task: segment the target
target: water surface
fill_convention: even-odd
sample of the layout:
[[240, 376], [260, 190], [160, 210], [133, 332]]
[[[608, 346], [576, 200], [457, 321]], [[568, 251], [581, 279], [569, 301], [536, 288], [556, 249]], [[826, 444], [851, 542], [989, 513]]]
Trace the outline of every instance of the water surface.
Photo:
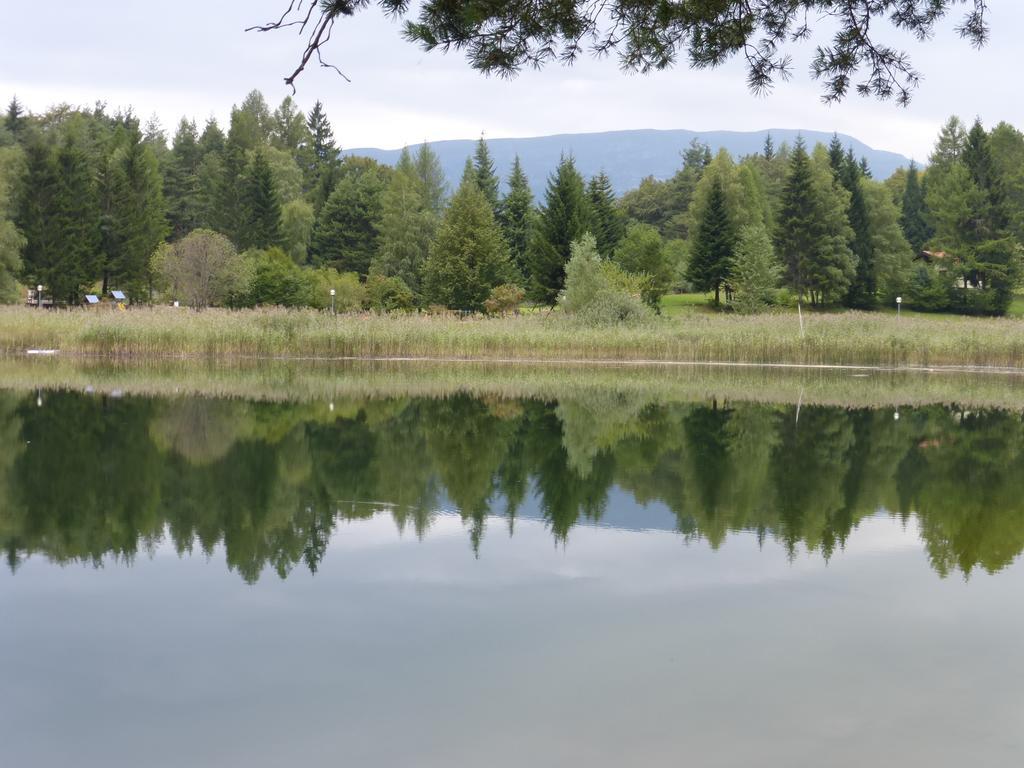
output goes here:
[[352, 397], [291, 403], [208, 398], [120, 396], [44, 390], [0, 393], [0, 543], [8, 565], [0, 575], [0, 741], [4, 766], [277, 765], [459, 766], [678, 765], [722, 766], [1011, 765], [1024, 750], [1024, 613], [1020, 609], [1024, 572], [1024, 420], [1018, 411], [945, 406], [846, 408], [709, 399], [671, 402], [609, 391], [520, 399], [491, 395]]

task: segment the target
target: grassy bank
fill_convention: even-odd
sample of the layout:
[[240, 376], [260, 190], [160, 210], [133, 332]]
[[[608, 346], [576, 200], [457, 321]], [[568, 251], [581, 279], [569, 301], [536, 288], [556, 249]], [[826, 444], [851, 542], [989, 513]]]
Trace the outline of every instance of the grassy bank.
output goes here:
[[895, 367], [918, 366], [984, 366], [1024, 369], [1024, 320], [947, 317], [896, 317], [879, 313], [807, 314], [803, 337], [794, 315], [735, 316], [723, 314], [695, 314], [679, 318], [660, 318], [639, 326], [586, 327], [557, 314], [488, 319], [421, 316], [335, 316], [315, 311], [260, 310], [236, 311], [212, 310], [201, 313], [167, 308], [141, 309], [127, 312], [43, 311], [26, 308], [0, 309], [0, 351], [17, 354], [32, 348], [57, 349], [64, 353], [111, 356], [266, 357], [410, 357], [501, 360], [736, 362], [764, 364], [857, 365]]
[[749, 401], [776, 404], [882, 408], [938, 404], [964, 407], [1024, 410], [1024, 376], [1016, 374], [929, 373], [905, 371], [854, 372], [838, 369], [792, 369], [685, 366], [580, 365], [348, 361], [273, 361], [143, 360], [59, 357], [46, 358], [0, 357], [0, 388], [28, 392], [50, 389], [171, 397], [196, 396], [282, 402], [342, 403], [349, 400], [416, 397], [443, 398], [465, 393], [482, 398], [603, 401], [611, 397], [654, 403]]

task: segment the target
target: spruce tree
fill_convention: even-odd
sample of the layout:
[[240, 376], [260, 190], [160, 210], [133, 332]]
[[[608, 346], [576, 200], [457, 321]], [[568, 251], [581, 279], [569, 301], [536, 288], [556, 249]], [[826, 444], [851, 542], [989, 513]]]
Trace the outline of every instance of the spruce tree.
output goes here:
[[603, 170], [596, 176], [592, 177], [588, 185], [588, 193], [593, 219], [593, 230], [599, 253], [605, 258], [610, 258], [625, 234], [625, 223], [616, 203], [616, 199], [610, 179]]
[[773, 160], [776, 154], [773, 140], [771, 134], [767, 134], [765, 139], [762, 153], [764, 160], [769, 162]]
[[78, 304], [84, 291], [98, 277], [101, 246], [100, 215], [97, 192], [88, 158], [77, 136], [68, 135], [58, 149], [54, 150], [42, 138], [31, 142], [27, 150], [25, 184], [18, 219], [19, 226], [26, 240], [23, 256], [24, 280], [30, 284], [42, 284], [45, 291], [57, 301]]
[[5, 117], [4, 126], [16, 140], [19, 139], [26, 124], [25, 111], [15, 95], [9, 103]]
[[528, 275], [528, 269], [526, 258], [528, 244], [534, 214], [533, 195], [526, 176], [522, 169], [520, 160], [517, 155], [514, 160], [511, 173], [508, 179], [508, 191], [502, 201], [500, 212], [500, 222], [505, 239], [509, 246], [511, 259], [520, 276], [525, 279]]
[[724, 187], [720, 178], [716, 176], [711, 183], [708, 200], [706, 204], [694, 238], [690, 261], [687, 270], [687, 278], [698, 291], [715, 291], [715, 305], [720, 304], [720, 289], [728, 274], [735, 242], [735, 234], [729, 214]]
[[473, 165], [476, 176], [476, 181], [481, 191], [491, 206], [493, 212], [497, 216], [499, 212], [499, 182], [487, 143], [481, 135], [477, 144], [473, 159]]
[[317, 217], [313, 238], [313, 254], [316, 263], [331, 266], [341, 272], [356, 272], [363, 278], [368, 274], [371, 262], [378, 246], [378, 233], [383, 213], [383, 197], [386, 186], [385, 175], [381, 169], [368, 168], [360, 172], [346, 174], [337, 184]]
[[900, 224], [905, 237], [910, 244], [915, 254], [920, 254], [932, 233], [928, 220], [928, 216], [925, 200], [925, 191], [916, 164], [912, 161], [906, 175], [906, 183], [901, 203], [901, 213]]
[[241, 183], [247, 167], [245, 152], [233, 128], [226, 141], [215, 170], [219, 173], [213, 181], [211, 206], [208, 214], [210, 222], [214, 230], [224, 235], [240, 248], [244, 238], [244, 231], [246, 224], [246, 215], [243, 199], [243, 184]]
[[848, 221], [854, 235], [850, 247], [856, 259], [856, 271], [845, 300], [847, 306], [863, 309], [873, 308], [877, 300], [877, 280], [873, 241], [869, 218], [862, 187], [862, 172], [859, 164], [855, 159], [851, 148], [844, 157], [844, 161], [838, 180], [851, 196], [848, 212]]
[[114, 153], [111, 159], [108, 251], [104, 271], [104, 292], [111, 285], [127, 291], [134, 301], [147, 298], [151, 286], [150, 259], [159, 244], [168, 232], [161, 177], [156, 156], [151, 147], [145, 143], [137, 128], [130, 126], [124, 143]]
[[846, 153], [838, 136], [835, 132], [828, 146], [828, 152], [829, 162], [833, 172], [837, 178], [841, 177], [844, 171], [846, 164]]
[[240, 237], [240, 247], [265, 249], [281, 244], [281, 205], [271, 169], [263, 152], [258, 149], [247, 169], [242, 184], [242, 204], [245, 224]]
[[583, 179], [577, 170], [572, 156], [563, 156], [556, 172], [549, 177], [545, 197], [545, 203], [539, 214], [531, 235], [527, 253], [527, 264], [530, 281], [529, 292], [534, 300], [553, 306], [564, 285], [565, 275], [565, 266], [571, 255], [571, 244], [590, 232], [592, 227], [592, 217]]
[[471, 165], [451, 201], [423, 267], [423, 292], [425, 302], [465, 311], [481, 311], [492, 289], [510, 280], [513, 273], [507, 247], [487, 196], [479, 186], [477, 168]]
[[195, 123], [183, 118], [173, 138], [171, 151], [164, 178], [164, 190], [171, 240], [178, 240], [201, 225], [201, 191], [199, 173], [202, 154]]
[[337, 180], [336, 174], [339, 164], [339, 150], [334, 140], [333, 130], [324, 110], [322, 102], [318, 100], [308, 115], [306, 123], [311, 142], [311, 166], [304, 169], [307, 175], [307, 186], [311, 189], [314, 208], [318, 212], [330, 195]]
[[803, 140], [798, 139], [791, 156], [789, 171], [783, 191], [776, 240], [776, 247], [784, 268], [786, 282], [799, 297], [803, 297], [807, 291], [811, 260], [816, 246], [815, 198], [810, 161]]

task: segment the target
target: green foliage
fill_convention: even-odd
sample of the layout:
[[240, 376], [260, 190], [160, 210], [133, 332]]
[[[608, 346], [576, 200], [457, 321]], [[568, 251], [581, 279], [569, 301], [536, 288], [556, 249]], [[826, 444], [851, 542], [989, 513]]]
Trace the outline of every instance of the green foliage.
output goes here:
[[40, 138], [28, 144], [24, 188], [17, 224], [27, 241], [23, 254], [24, 279], [30, 284], [43, 284], [45, 292], [58, 301], [76, 305], [81, 301], [81, 296], [99, 273], [101, 240], [98, 198], [92, 169], [81, 136], [68, 134], [56, 149]]
[[517, 311], [525, 298], [525, 292], [518, 285], [506, 283], [494, 287], [484, 303], [484, 311], [490, 315], [506, 315]]
[[510, 257], [519, 274], [524, 277], [528, 275], [527, 250], [535, 215], [533, 201], [533, 196], [518, 156], [516, 156], [508, 182], [508, 192], [502, 200], [498, 219], [510, 251]]
[[430, 249], [430, 254], [423, 266], [423, 294], [425, 302], [465, 311], [481, 311], [493, 288], [510, 280], [513, 274], [506, 244], [494, 216], [490, 202], [479, 186], [475, 175], [470, 175], [460, 186], [452, 200]]
[[308, 260], [308, 253], [314, 229], [314, 213], [313, 206], [304, 200], [296, 199], [288, 202], [282, 207], [281, 226], [282, 246], [294, 262], [299, 265], [305, 265]]
[[365, 284], [365, 295], [364, 304], [366, 308], [379, 312], [404, 312], [412, 310], [415, 306], [415, 296], [413, 292], [399, 277], [371, 274]]
[[306, 271], [309, 287], [309, 306], [320, 309], [331, 309], [331, 290], [335, 290], [334, 303], [335, 311], [339, 313], [356, 311], [362, 308], [366, 300], [366, 289], [356, 273], [340, 273], [331, 267], [320, 267]]
[[565, 269], [565, 288], [560, 297], [560, 304], [566, 313], [587, 323], [598, 324], [640, 321], [649, 317], [651, 313], [642, 300], [648, 281], [647, 276], [627, 274], [615, 263], [602, 259], [597, 249], [595, 238], [587, 233], [580, 241], [572, 243], [572, 255]]
[[[341, 177], [321, 211], [316, 224], [313, 247], [317, 263], [330, 265], [341, 271], [350, 271], [366, 276], [378, 247], [378, 230], [382, 226], [384, 194], [388, 184], [387, 176], [383, 168], [374, 164], [361, 168], [355, 165]], [[392, 210], [393, 218], [400, 212]], [[392, 227], [397, 223], [392, 219]]]
[[848, 221], [853, 233], [853, 237], [850, 247], [855, 260], [855, 271], [845, 298], [846, 306], [867, 310], [876, 306], [878, 285], [876, 258], [869, 216], [862, 188], [862, 181], [866, 179], [861, 168], [856, 162], [851, 149], [843, 155], [836, 179], [849, 194]]
[[548, 180], [544, 204], [531, 234], [527, 252], [527, 263], [531, 297], [542, 303], [553, 305], [564, 285], [566, 264], [570, 257], [571, 245], [590, 232], [593, 225], [591, 209], [582, 178], [576, 168], [573, 157], [563, 157], [557, 170]]
[[250, 250], [241, 255], [249, 262], [252, 275], [252, 281], [248, 298], [242, 303], [247, 306], [274, 305], [288, 307], [309, 306], [312, 300], [310, 282], [307, 277], [307, 272], [303, 270], [278, 246], [263, 250]]
[[499, 216], [499, 181], [487, 143], [482, 136], [478, 141], [472, 164], [476, 182], [491, 208], [494, 215]]
[[271, 168], [263, 151], [259, 149], [253, 156], [242, 182], [242, 198], [244, 226], [239, 235], [239, 242], [242, 248], [266, 249], [281, 244], [281, 203]]
[[178, 239], [200, 226], [202, 219], [202, 210], [200, 169], [204, 154], [199, 142], [199, 136], [194, 122], [183, 118], [180, 123], [173, 139], [169, 160], [164, 175], [164, 196], [167, 202], [167, 217], [170, 230], [169, 234], [172, 239]]
[[591, 178], [588, 184], [588, 195], [591, 207], [593, 222], [592, 228], [600, 254], [605, 258], [611, 258], [625, 234], [625, 223], [621, 212], [618, 207], [610, 179], [602, 170], [598, 175]]
[[762, 311], [774, 302], [775, 292], [781, 279], [782, 269], [776, 257], [770, 236], [764, 226], [751, 225], [744, 227], [739, 231], [734, 256], [730, 265], [729, 282], [734, 292], [732, 305], [737, 312], [744, 314], [754, 314]]
[[671, 288], [675, 275], [663, 241], [656, 228], [648, 224], [633, 223], [628, 226], [623, 238], [616, 248], [612, 259], [624, 272], [644, 275], [647, 279], [642, 295], [643, 300], [651, 307], [657, 309], [663, 295]]
[[893, 306], [896, 297], [900, 295], [908, 281], [912, 270], [912, 259], [916, 253], [905, 237], [901, 222], [900, 213], [885, 184], [862, 177], [860, 184], [867, 214], [875, 264], [878, 294], [887, 306]]
[[233, 297], [248, 295], [251, 287], [252, 273], [248, 261], [239, 255], [229, 240], [221, 234], [206, 230], [196, 230], [174, 244], [162, 244], [152, 256], [151, 267], [157, 286], [172, 299], [180, 300], [197, 310], [226, 303]]
[[[421, 270], [438, 225], [438, 217], [433, 203], [441, 204], [438, 200], [430, 201], [442, 188], [435, 185], [428, 191], [418, 168], [406, 149], [381, 198], [381, 220], [379, 228], [379, 246], [371, 262], [369, 273], [397, 278], [415, 293], [419, 292]], [[420, 155], [437, 158], [424, 144]]]
[[720, 303], [720, 290], [727, 276], [735, 244], [735, 230], [728, 210], [724, 184], [720, 177], [714, 176], [710, 183], [707, 202], [703, 207], [702, 215], [696, 231], [687, 271], [687, 278], [694, 287], [701, 291], [715, 291], [715, 304]]
[[[24, 154], [20, 147], [0, 147], [0, 303], [12, 303], [20, 299], [17, 280], [22, 270], [21, 253], [26, 244], [26, 239], [16, 225], [14, 219], [16, 213], [15, 204], [20, 180], [24, 172]], [[14, 100], [12, 106], [21, 109]], [[20, 120], [20, 113], [14, 117]]]
[[901, 198], [901, 214], [900, 223], [905, 237], [916, 255], [924, 249], [926, 242], [930, 239], [932, 232], [928, 219], [928, 213], [925, 200], [925, 191], [916, 164], [912, 162], [906, 174], [905, 186]]
[[439, 217], [443, 212], [448, 192], [448, 185], [438, 157], [427, 142], [425, 142], [418, 147], [412, 163], [415, 175], [419, 182], [418, 186], [427, 210]]

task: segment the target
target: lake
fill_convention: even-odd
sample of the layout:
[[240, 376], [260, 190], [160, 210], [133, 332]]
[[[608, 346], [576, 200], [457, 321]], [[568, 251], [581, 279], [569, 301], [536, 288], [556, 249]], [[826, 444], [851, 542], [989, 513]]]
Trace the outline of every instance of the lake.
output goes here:
[[54, 362], [4, 371], [0, 400], [0, 670], [0, 764], [7, 766], [577, 766], [1002, 766], [1016, 764], [1024, 748], [1024, 566], [1024, 426], [1017, 383], [920, 383], [875, 376], [871, 382], [759, 371], [754, 382], [689, 373], [648, 386], [642, 374], [572, 371], [559, 386], [554, 373], [498, 373], [488, 384], [468, 370], [327, 369], [313, 385], [297, 369], [194, 370], [191, 386], [177, 367], [145, 371]]

